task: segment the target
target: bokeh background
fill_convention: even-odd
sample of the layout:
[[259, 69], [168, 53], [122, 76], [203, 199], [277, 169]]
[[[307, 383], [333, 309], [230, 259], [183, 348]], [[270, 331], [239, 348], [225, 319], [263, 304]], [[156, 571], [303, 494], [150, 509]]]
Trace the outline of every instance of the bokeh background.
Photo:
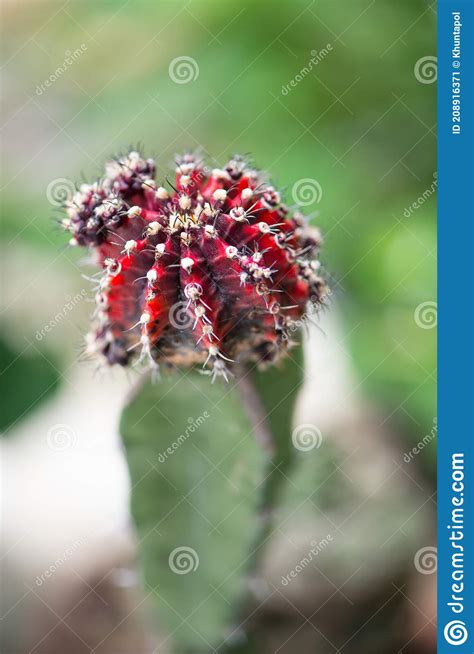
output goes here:
[[[7, 577], [5, 652], [149, 652], [161, 641], [142, 615], [142, 599], [133, 572], [133, 543], [128, 534], [126, 474], [117, 441], [107, 431], [127, 382], [116, 373], [105, 383], [76, 363], [92, 306], [82, 253], [65, 247], [66, 237], [56, 225], [58, 183], [97, 177], [106, 158], [138, 142], [158, 162], [158, 175], [166, 175], [176, 153], [198, 148], [221, 166], [233, 153], [250, 154], [256, 165], [268, 171], [291, 205], [295, 183], [315, 179], [321, 192], [304, 208], [326, 237], [322, 258], [332, 289], [331, 308], [323, 326], [326, 341], [315, 336], [307, 347], [309, 370], [316, 371], [300, 401], [301, 415], [313, 422], [312, 410], [320, 409], [331, 446], [341, 452], [336, 464], [329, 454], [303, 460], [289, 487], [321, 489], [325, 504], [318, 507], [334, 524], [357, 487], [361, 499], [352, 519], [354, 528], [318, 559], [319, 581], [304, 571], [288, 592], [267, 602], [254, 619], [259, 651], [434, 652], [434, 567], [420, 570], [419, 557], [434, 556], [436, 389], [436, 318], [435, 3], [423, 0], [343, 0], [226, 2], [193, 0], [188, 1], [2, 2], [2, 266], [5, 273], [2, 297], [1, 371], [2, 427], [4, 431]], [[91, 430], [66, 452], [51, 446], [49, 426], [72, 425], [88, 416]], [[268, 575], [278, 579], [302, 557], [276, 539], [268, 555]], [[40, 585], [33, 580], [59, 556], [63, 560], [53, 581]], [[174, 60], [188, 57], [188, 79], [179, 78]], [[317, 65], [301, 75], [313, 55], [325, 49]], [[305, 518], [291, 526], [297, 550], [298, 530]], [[174, 651], [171, 638], [157, 651]], [[100, 528], [100, 541], [85, 536]], [[343, 463], [358, 446], [358, 455]], [[77, 610], [60, 612], [79, 603]]]

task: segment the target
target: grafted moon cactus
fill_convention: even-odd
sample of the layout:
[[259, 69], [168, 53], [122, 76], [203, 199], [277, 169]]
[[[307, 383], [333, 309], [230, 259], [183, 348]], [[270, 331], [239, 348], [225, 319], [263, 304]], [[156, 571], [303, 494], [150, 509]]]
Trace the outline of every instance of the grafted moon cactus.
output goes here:
[[155, 162], [133, 151], [106, 163], [104, 177], [91, 185], [84, 183], [66, 203], [67, 217], [61, 222], [72, 234], [71, 245], [89, 246], [95, 250], [103, 273], [99, 283], [93, 329], [88, 338], [88, 351], [99, 354], [108, 364], [126, 365], [135, 360], [146, 361], [154, 371], [160, 363], [183, 366], [201, 363], [213, 376], [222, 375], [226, 378], [234, 362], [255, 361], [262, 365], [278, 359], [292, 343], [290, 337], [310, 300], [316, 306], [323, 302], [326, 286], [318, 273], [319, 263], [316, 259], [321, 240], [318, 230], [309, 227], [299, 211], [291, 211], [281, 202], [279, 193], [239, 156], [231, 159], [224, 168], [210, 171], [193, 155], [187, 154], [177, 160], [175, 181], [167, 187], [155, 183]]

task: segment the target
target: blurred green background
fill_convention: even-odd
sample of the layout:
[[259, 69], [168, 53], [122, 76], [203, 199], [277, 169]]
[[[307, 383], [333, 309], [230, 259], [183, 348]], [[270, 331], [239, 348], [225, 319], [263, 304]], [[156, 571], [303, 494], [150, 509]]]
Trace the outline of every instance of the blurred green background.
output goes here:
[[[49, 257], [49, 275], [61, 277], [82, 254], [64, 249], [65, 236], [51, 225], [55, 211], [45, 195], [49, 182], [55, 178], [90, 179], [98, 174], [106, 157], [140, 141], [146, 153], [157, 157], [160, 175], [167, 173], [175, 153], [200, 147], [215, 161], [223, 162], [233, 153], [249, 153], [257, 165], [267, 170], [290, 202], [292, 185], [301, 178], [317, 179], [323, 191], [321, 202], [307, 208], [326, 236], [322, 258], [344, 318], [344, 338], [360, 377], [362, 391], [382, 408], [413, 443], [430, 431], [435, 410], [435, 330], [419, 328], [413, 316], [418, 304], [435, 300], [436, 230], [434, 193], [407, 218], [406, 209], [432, 185], [435, 166], [435, 84], [419, 83], [413, 69], [419, 58], [435, 54], [435, 16], [433, 4], [420, 0], [353, 0], [346, 2], [208, 2], [86, 1], [3, 3], [3, 51], [6, 94], [3, 105], [3, 239], [8, 254], [25, 244]], [[58, 373], [41, 357], [44, 347], [60, 371], [62, 358], [55, 343], [58, 332], [31, 347], [9, 337], [8, 316], [2, 348], [3, 396], [8, 398], [5, 422], [10, 423], [51, 387]], [[168, 73], [170, 62], [181, 55], [194, 58], [200, 73], [186, 85], [173, 82]], [[319, 51], [330, 43], [333, 49], [286, 95], [281, 90], [307, 65], [313, 50]], [[48, 89], [40, 86], [79, 47], [82, 51]], [[26, 379], [34, 386], [22, 395], [12, 390]], [[13, 313], [29, 301], [26, 293], [9, 307]], [[425, 463], [432, 455], [431, 445], [422, 454]], [[48, 288], [44, 288], [44, 304], [48, 302]], [[43, 273], [31, 268], [29, 276]]]

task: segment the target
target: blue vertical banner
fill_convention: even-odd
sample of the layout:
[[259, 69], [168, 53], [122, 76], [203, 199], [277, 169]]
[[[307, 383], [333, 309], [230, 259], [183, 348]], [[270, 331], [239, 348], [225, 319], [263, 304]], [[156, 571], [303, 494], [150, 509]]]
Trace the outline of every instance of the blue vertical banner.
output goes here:
[[473, 381], [474, 359], [474, 167], [474, 104], [473, 100], [474, 72], [474, 0], [438, 0], [438, 241], [439, 245], [438, 350], [439, 365], [438, 454], [438, 654], [457, 652], [473, 654], [474, 650], [474, 536], [473, 531], [474, 523], [474, 386]]

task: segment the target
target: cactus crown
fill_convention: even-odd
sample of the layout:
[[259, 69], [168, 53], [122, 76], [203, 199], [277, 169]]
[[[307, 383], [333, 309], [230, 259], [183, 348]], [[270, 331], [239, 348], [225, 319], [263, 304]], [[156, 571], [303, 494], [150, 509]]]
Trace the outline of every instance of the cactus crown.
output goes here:
[[309, 300], [318, 306], [323, 300], [326, 286], [318, 273], [319, 263], [316, 259], [321, 240], [318, 230], [307, 226], [303, 216], [282, 204], [279, 193], [241, 157], [236, 156], [222, 169], [208, 170], [196, 156], [188, 153], [176, 160], [176, 180], [166, 188], [155, 183], [155, 162], [133, 151], [106, 163], [104, 178], [92, 184], [83, 184], [65, 204], [67, 216], [61, 224], [72, 233], [71, 245], [91, 246], [96, 252], [103, 273], [98, 283], [93, 329], [88, 337], [88, 351], [99, 354], [108, 364], [126, 365], [133, 361], [145, 361], [155, 371], [160, 363], [187, 366], [200, 362], [212, 374], [227, 377], [234, 362], [254, 361], [263, 364], [275, 361], [291, 344], [290, 334], [301, 317]]

